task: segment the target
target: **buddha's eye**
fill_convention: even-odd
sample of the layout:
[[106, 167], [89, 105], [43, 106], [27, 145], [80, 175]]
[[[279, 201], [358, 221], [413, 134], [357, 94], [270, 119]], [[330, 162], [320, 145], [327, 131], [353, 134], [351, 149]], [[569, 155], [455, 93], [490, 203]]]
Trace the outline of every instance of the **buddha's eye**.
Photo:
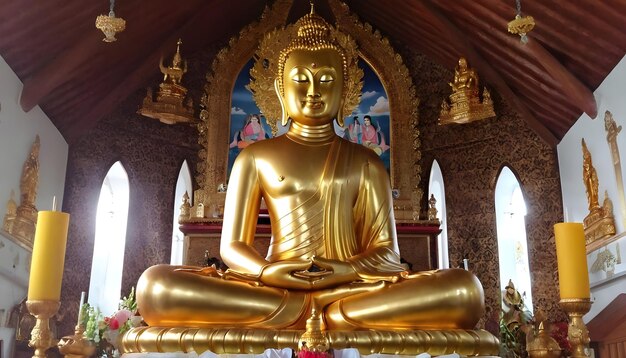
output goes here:
[[332, 75], [328, 74], [325, 74], [320, 77], [320, 82], [322, 83], [326, 83], [334, 81], [334, 77]]
[[296, 73], [292, 78], [293, 81], [299, 83], [306, 83], [309, 81], [308, 77], [304, 74], [300, 73]]

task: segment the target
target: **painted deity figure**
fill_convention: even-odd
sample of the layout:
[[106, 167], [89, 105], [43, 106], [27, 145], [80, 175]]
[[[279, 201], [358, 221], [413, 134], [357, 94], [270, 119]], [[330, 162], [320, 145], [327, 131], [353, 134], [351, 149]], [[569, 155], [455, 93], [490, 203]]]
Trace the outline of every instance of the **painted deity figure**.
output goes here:
[[230, 144], [230, 148], [238, 147], [238, 148], [242, 149], [255, 142], [265, 139], [265, 131], [261, 122], [258, 114], [248, 115], [248, 116], [241, 130], [235, 133], [233, 140]]
[[371, 116], [365, 114], [364, 119], [364, 125], [362, 131], [362, 144], [375, 152], [380, 156], [384, 152], [390, 148], [386, 143], [384, 136], [380, 129], [379, 125], [375, 121], [373, 124]]
[[353, 119], [352, 123], [349, 124], [345, 133], [344, 138], [354, 143], [360, 143], [361, 140], [360, 137], [362, 135], [361, 126], [358, 116], [354, 116]]
[[[319, 312], [325, 329], [337, 330], [390, 329], [472, 329], [484, 312], [484, 294], [479, 281], [471, 272], [458, 269], [411, 273], [401, 264], [398, 249], [389, 176], [383, 164], [373, 151], [337, 136], [333, 124], [335, 117], [342, 126], [341, 110], [346, 89], [347, 53], [330, 34], [330, 26], [320, 17], [312, 12], [297, 21], [298, 34], [280, 54], [275, 85], [283, 110], [283, 123], [292, 122], [285, 135], [253, 143], [243, 150], [234, 163], [226, 196], [221, 243], [221, 258], [230, 268], [225, 272], [209, 268], [179, 267], [160, 265], [149, 268], [138, 281], [138, 305], [144, 319], [151, 326], [241, 327], [271, 329], [303, 329], [313, 309]], [[253, 246], [256, 224], [262, 198], [267, 205], [273, 234], [267, 256], [263, 257]]]

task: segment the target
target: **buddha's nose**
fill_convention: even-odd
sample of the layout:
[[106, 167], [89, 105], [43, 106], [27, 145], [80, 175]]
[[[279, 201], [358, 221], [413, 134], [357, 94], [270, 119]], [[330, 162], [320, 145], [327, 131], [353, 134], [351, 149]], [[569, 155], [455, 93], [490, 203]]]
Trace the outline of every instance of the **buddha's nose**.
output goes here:
[[318, 85], [314, 82], [316, 81], [312, 81], [309, 86], [308, 89], [307, 93], [307, 97], [317, 98], [321, 97], [321, 95], [318, 90]]

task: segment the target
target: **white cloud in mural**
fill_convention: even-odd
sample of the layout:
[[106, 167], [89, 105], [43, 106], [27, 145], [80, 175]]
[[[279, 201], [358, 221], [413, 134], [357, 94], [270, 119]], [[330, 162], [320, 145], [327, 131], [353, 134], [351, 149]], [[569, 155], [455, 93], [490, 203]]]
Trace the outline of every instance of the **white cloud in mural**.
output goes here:
[[242, 109], [238, 107], [232, 107], [231, 110], [231, 115], [246, 115], [246, 112]]
[[373, 97], [379, 93], [376, 91], [367, 91], [363, 93], [362, 94], [361, 98], [364, 99], [372, 98]]
[[389, 114], [389, 104], [388, 99], [382, 96], [377, 99], [375, 104], [372, 106], [370, 106], [369, 113], [371, 115], [380, 115]]

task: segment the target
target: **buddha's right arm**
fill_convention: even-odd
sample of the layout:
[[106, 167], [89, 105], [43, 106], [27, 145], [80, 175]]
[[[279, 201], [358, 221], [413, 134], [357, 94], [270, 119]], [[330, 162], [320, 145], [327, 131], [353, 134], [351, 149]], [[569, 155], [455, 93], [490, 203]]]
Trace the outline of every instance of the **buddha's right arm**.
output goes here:
[[220, 254], [223, 261], [232, 269], [239, 272], [258, 276], [268, 262], [254, 249], [253, 244], [261, 198], [261, 190], [254, 156], [252, 151], [247, 149], [242, 151], [237, 158], [231, 172], [225, 203], [223, 225], [220, 248]]

